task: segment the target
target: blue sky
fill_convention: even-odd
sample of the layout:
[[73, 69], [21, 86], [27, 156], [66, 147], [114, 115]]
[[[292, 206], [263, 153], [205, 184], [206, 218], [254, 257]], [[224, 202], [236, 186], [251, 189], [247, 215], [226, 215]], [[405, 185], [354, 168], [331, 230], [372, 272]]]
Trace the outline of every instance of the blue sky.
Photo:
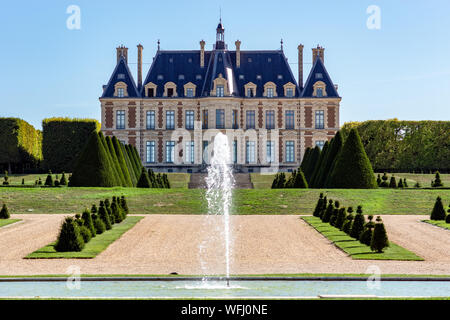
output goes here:
[[[57, 0], [3, 2], [0, 14], [1, 45], [0, 116], [21, 117], [40, 129], [42, 118], [56, 116], [100, 118], [100, 105], [98, 99], [115, 66], [115, 48], [122, 43], [129, 48], [129, 64], [135, 78], [137, 53], [136, 44], [141, 43], [144, 47], [144, 78], [155, 53], [157, 40], [161, 38], [161, 50], [198, 49], [200, 40], [205, 39], [208, 50], [212, 48], [221, 6], [226, 40], [231, 51], [237, 38], [242, 41], [241, 50], [280, 48], [280, 38], [284, 39], [284, 50], [294, 74], [297, 75], [297, 44], [304, 44], [305, 80], [311, 66], [311, 48], [319, 44], [325, 47], [325, 64], [342, 97], [340, 122], [395, 118], [410, 120], [450, 120], [450, 43], [448, 33], [450, 29], [450, 0], [415, 1], [409, 0], [345, 0], [300, 1], [211, 0], [171, 1]], [[67, 15], [66, 10], [69, 5], [78, 5], [81, 10], [81, 30], [69, 30], [66, 26]], [[371, 5], [377, 5], [381, 10], [381, 30], [369, 30], [365, 24], [369, 16], [365, 10]]]

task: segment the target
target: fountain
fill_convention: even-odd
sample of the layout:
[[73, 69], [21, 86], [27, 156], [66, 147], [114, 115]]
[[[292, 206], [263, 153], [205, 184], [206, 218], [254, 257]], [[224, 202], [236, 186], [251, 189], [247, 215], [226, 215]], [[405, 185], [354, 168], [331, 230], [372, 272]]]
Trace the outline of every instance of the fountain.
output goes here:
[[223, 218], [223, 230], [222, 228], [223, 239], [225, 243], [225, 256], [226, 274], [227, 286], [229, 286], [230, 268], [231, 243], [230, 230], [230, 209], [232, 202], [232, 192], [234, 181], [231, 166], [231, 154], [227, 136], [221, 133], [218, 133], [215, 138], [213, 148], [213, 153], [207, 175], [206, 180], [207, 189], [206, 192], [206, 198], [208, 205], [208, 215], [221, 215]]

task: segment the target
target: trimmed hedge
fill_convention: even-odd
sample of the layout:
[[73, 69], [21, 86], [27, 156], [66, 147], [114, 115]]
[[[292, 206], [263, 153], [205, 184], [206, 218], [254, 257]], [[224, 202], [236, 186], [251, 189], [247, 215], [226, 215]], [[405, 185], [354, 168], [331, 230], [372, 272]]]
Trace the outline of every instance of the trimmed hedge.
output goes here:
[[384, 120], [358, 122], [345, 123], [340, 132], [347, 136], [352, 128], [356, 128], [360, 136], [366, 152], [372, 164], [374, 170], [380, 172], [386, 171], [395, 172], [419, 172], [430, 173], [438, 170], [442, 172], [450, 172], [450, 121], [400, 121], [396, 119]]
[[55, 172], [72, 172], [76, 163], [76, 160], [80, 155], [92, 131], [99, 131], [100, 127], [100, 123], [94, 119], [47, 118], [42, 121], [43, 134], [42, 141], [42, 152], [44, 160], [43, 165], [45, 169]]
[[1, 144], [0, 161], [0, 165], [11, 173], [15, 171], [19, 171], [23, 172], [26, 167], [38, 168], [42, 159], [42, 133], [24, 120], [17, 118], [0, 118], [0, 138]]

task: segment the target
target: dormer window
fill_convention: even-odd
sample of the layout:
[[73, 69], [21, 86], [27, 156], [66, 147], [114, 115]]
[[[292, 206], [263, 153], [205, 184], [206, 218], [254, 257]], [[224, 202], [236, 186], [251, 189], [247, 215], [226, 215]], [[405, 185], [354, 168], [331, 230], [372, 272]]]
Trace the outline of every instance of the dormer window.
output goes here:
[[192, 58], [189, 58], [188, 61], [190, 63], [192, 63]]
[[294, 97], [295, 95], [295, 90], [296, 86], [291, 82], [287, 82], [283, 87], [284, 87], [284, 93], [285, 97], [290, 98]]
[[144, 91], [145, 95], [150, 98], [156, 97], [156, 93], [157, 85], [151, 82], [148, 82], [144, 87], [145, 90]]
[[202, 78], [203, 77], [199, 74], [197, 75], [196, 76], [196, 80], [201, 80]]
[[114, 96], [117, 97], [121, 98], [129, 96], [128, 95], [127, 88], [127, 84], [124, 82], [117, 82], [114, 87], [115, 87], [115, 89]]
[[191, 82], [190, 82], [184, 85], [184, 93], [185, 97], [191, 98], [195, 96], [196, 85]]
[[277, 79], [282, 80], [283, 78], [283, 76], [281, 74], [277, 76]]
[[180, 74], [178, 77], [179, 80], [184, 80], [185, 78], [183, 74]]
[[248, 58], [248, 62], [251, 63], [252, 62], [252, 58]]
[[239, 79], [242, 80], [244, 79], [244, 75], [240, 74], [242, 75], [239, 75]]
[[262, 79], [261, 75], [257, 75], [256, 78], [257, 80], [261, 80]]
[[172, 63], [173, 63], [173, 58], [169, 58], [169, 62]]
[[176, 84], [172, 82], [167, 82], [164, 86], [164, 97], [177, 97]]
[[244, 86], [246, 97], [251, 98], [256, 96], [256, 88], [257, 88], [256, 84], [250, 82], [244, 85]]
[[322, 79], [323, 78], [323, 74], [321, 73], [316, 73], [315, 76], [316, 79]]
[[264, 86], [264, 91], [263, 96], [268, 98], [272, 98], [277, 96], [276, 90], [276, 86], [275, 83], [271, 82], [267, 82]]
[[157, 80], [163, 80], [164, 78], [162, 74], [158, 74], [160, 75], [157, 75]]
[[220, 73], [218, 77], [213, 81], [213, 87], [210, 93], [211, 96], [221, 97], [228, 96], [230, 95], [229, 90], [228, 83], [221, 73]]
[[218, 85], [216, 88], [216, 96], [219, 97], [223, 97], [224, 95], [224, 86], [222, 85]]
[[314, 83], [313, 88], [313, 96], [321, 98], [322, 97], [326, 97], [327, 95], [326, 89], [326, 85], [325, 83], [321, 81], [318, 81]]
[[121, 80], [125, 79], [125, 74], [121, 73], [117, 75], [117, 79]]
[[272, 61], [271, 57], [270, 59], [269, 57], [267, 61], [270, 63]]

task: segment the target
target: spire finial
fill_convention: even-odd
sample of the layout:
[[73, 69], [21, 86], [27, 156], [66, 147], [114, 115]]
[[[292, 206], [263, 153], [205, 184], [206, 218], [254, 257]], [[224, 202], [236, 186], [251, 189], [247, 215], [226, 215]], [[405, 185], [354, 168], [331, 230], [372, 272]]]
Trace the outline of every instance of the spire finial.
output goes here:
[[280, 42], [281, 46], [281, 50], [283, 51], [283, 41], [282, 37]]
[[157, 50], [160, 51], [160, 39], [158, 39], [157, 44]]
[[221, 5], [219, 8], [220, 13], [219, 11], [220, 23], [222, 22], [221, 19]]

